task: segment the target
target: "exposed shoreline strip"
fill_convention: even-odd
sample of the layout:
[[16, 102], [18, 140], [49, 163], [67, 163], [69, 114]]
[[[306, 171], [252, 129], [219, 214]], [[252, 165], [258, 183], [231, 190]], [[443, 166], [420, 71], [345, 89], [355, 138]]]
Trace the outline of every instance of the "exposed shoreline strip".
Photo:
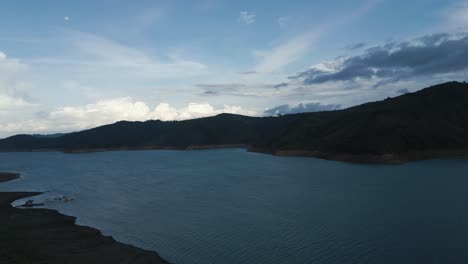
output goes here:
[[16, 173], [10, 173], [0, 172], [0, 183], [5, 182], [11, 181], [19, 178], [20, 176], [20, 174]]
[[186, 147], [162, 147], [158, 146], [138, 147], [105, 148], [95, 149], [77, 149], [64, 151], [65, 153], [72, 154], [100, 152], [113, 151], [132, 151], [155, 150], [175, 150], [180, 151], [203, 150], [225, 149], [236, 148], [243, 148], [250, 152], [268, 154], [276, 156], [293, 157], [308, 157], [329, 160], [365, 164], [391, 164], [395, 165], [409, 163], [409, 162], [434, 159], [447, 158], [464, 158], [468, 157], [468, 149], [448, 149], [417, 151], [413, 151], [398, 153], [372, 154], [329, 153], [311, 150], [291, 149], [271, 149], [251, 147], [252, 146], [239, 144], [240, 145], [193, 145]]
[[[141, 249], [115, 241], [112, 237], [102, 235], [100, 231], [93, 228], [76, 225], [76, 218], [64, 215], [55, 210], [45, 209], [20, 209], [11, 207], [11, 203], [16, 200], [41, 194], [37, 192], [0, 192], [0, 263], [89, 263], [151, 263], [164, 264], [168, 263], [155, 252]], [[9, 181], [19, 178], [19, 173], [0, 173], [0, 183]]]

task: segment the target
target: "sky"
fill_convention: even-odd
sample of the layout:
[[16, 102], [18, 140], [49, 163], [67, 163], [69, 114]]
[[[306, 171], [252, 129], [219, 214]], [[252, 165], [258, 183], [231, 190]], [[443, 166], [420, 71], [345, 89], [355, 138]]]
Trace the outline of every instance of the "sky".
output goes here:
[[33, 134], [61, 133], [85, 129], [122, 120], [141, 121], [150, 119], [179, 120], [229, 113], [257, 116], [340, 109], [370, 101], [385, 99], [447, 81], [466, 81], [468, 71], [468, 0], [313, 0], [266, 1], [200, 0], [189, 1], [175, 0], [92, 0], [70, 1], [47, 0], [35, 1], [1, 0], [0, 5], [0, 138], [20, 133]]

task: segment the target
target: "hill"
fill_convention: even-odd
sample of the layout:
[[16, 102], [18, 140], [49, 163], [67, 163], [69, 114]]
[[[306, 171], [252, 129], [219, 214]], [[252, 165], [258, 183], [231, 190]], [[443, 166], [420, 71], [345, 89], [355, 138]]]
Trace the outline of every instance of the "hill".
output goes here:
[[450, 82], [382, 101], [369, 103], [343, 110], [330, 112], [325, 112], [308, 115], [288, 127], [280, 136], [274, 137], [266, 144], [256, 146], [260, 149], [282, 155], [309, 155], [332, 159], [355, 161], [397, 162], [438, 157], [465, 155], [468, 151], [468, 84], [464, 83]]
[[415, 92], [377, 102], [369, 103], [342, 110], [324, 112], [287, 115], [276, 117], [249, 117], [237, 115], [223, 114], [217, 116], [183, 121], [164, 122], [160, 121], [130, 122], [124, 121], [83, 131], [50, 137], [41, 137], [26, 135], [19, 135], [0, 140], [0, 151], [60, 150], [72, 152], [118, 149], [191, 149], [236, 146], [248, 146], [250, 150], [280, 155], [298, 155], [359, 162], [403, 162], [414, 160], [468, 154], [468, 83], [449, 82], [431, 87]]

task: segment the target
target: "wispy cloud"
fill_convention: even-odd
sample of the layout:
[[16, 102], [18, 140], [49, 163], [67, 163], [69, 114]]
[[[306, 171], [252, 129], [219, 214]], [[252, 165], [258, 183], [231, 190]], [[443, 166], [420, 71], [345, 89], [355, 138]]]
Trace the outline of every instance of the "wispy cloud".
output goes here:
[[269, 73], [274, 72], [281, 69], [285, 66], [299, 59], [305, 52], [309, 50], [310, 46], [317, 40], [322, 33], [322, 30], [318, 29], [310, 32], [308, 32], [289, 40], [269, 50], [258, 50], [254, 52], [255, 56], [261, 61], [255, 66], [255, 72], [260, 73]]
[[249, 25], [255, 23], [256, 19], [256, 14], [255, 12], [247, 11], [241, 11], [239, 15], [239, 21], [247, 25]]
[[453, 30], [459, 29], [464, 30], [468, 30], [468, 2], [467, 0], [463, 0], [457, 2], [442, 12], [443, 20], [445, 20], [443, 23], [446, 28]]
[[358, 42], [360, 43], [356, 43], [349, 45], [346, 46], [345, 49], [352, 51], [358, 50], [364, 48], [366, 45], [366, 43], [362, 42]]
[[24, 89], [29, 86], [25, 77], [24, 76], [28, 69], [28, 65], [15, 58], [10, 58], [4, 53], [0, 51], [0, 95], [4, 95], [13, 98], [20, 98], [23, 100], [26, 96]]
[[294, 37], [285, 41], [278, 45], [270, 49], [264, 50], [258, 50], [254, 51], [255, 56], [259, 58], [259, 62], [255, 68], [256, 72], [268, 73], [277, 71], [294, 62], [301, 58], [305, 53], [310, 51], [311, 47], [324, 35], [329, 33], [340, 26], [349, 23], [354, 20], [359, 18], [366, 14], [373, 8], [382, 1], [380, 0], [371, 0], [362, 6], [345, 15], [341, 14], [326, 22], [321, 24], [309, 27], [309, 29]]
[[274, 95], [275, 91], [271, 88], [274, 86], [263, 83], [255, 82], [248, 82], [243, 83], [230, 83], [226, 82], [214, 83], [202, 83], [194, 85], [202, 90], [202, 95], [215, 96], [231, 96], [254, 97], [262, 97]]
[[278, 23], [281, 28], [285, 28], [287, 25], [290, 19], [290, 17], [288, 16], [283, 16], [278, 18]]
[[164, 11], [162, 8], [158, 7], [152, 7], [146, 9], [142, 12], [136, 17], [136, 28], [142, 29], [141, 28], [145, 29], [152, 26], [158, 22], [162, 19], [164, 15]]
[[[120, 72], [130, 75], [154, 79], [163, 78], [180, 78], [184, 76], [192, 76], [202, 73], [207, 67], [205, 64], [175, 56], [168, 56], [164, 54], [159, 58], [139, 49], [127, 46], [107, 38], [89, 33], [77, 31], [65, 31], [61, 41], [66, 45], [65, 49], [69, 51], [66, 58], [61, 57], [57, 58], [52, 57], [36, 59], [31, 62], [35, 64], [46, 65], [66, 65], [71, 68], [79, 68], [81, 72], [86, 72], [102, 74], [109, 71]], [[120, 75], [114, 75], [115, 78], [123, 77]]]

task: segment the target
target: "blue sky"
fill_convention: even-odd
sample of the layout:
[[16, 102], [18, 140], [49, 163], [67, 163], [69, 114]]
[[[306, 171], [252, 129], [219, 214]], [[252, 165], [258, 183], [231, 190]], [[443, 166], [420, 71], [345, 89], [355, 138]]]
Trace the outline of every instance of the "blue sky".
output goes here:
[[216, 0], [180, 1], [137, 0], [27, 1], [4, 0], [0, 5], [0, 137], [21, 133], [49, 133], [79, 130], [120, 120], [144, 120], [149, 119], [178, 120], [212, 115], [225, 112], [259, 116], [268, 114], [335, 109], [397, 95], [403, 91], [414, 91], [428, 85], [450, 80], [466, 80], [466, 35], [468, 24], [468, 1], [426, 0], [403, 1], [399, 0], [309, 1], [238, 1]]

